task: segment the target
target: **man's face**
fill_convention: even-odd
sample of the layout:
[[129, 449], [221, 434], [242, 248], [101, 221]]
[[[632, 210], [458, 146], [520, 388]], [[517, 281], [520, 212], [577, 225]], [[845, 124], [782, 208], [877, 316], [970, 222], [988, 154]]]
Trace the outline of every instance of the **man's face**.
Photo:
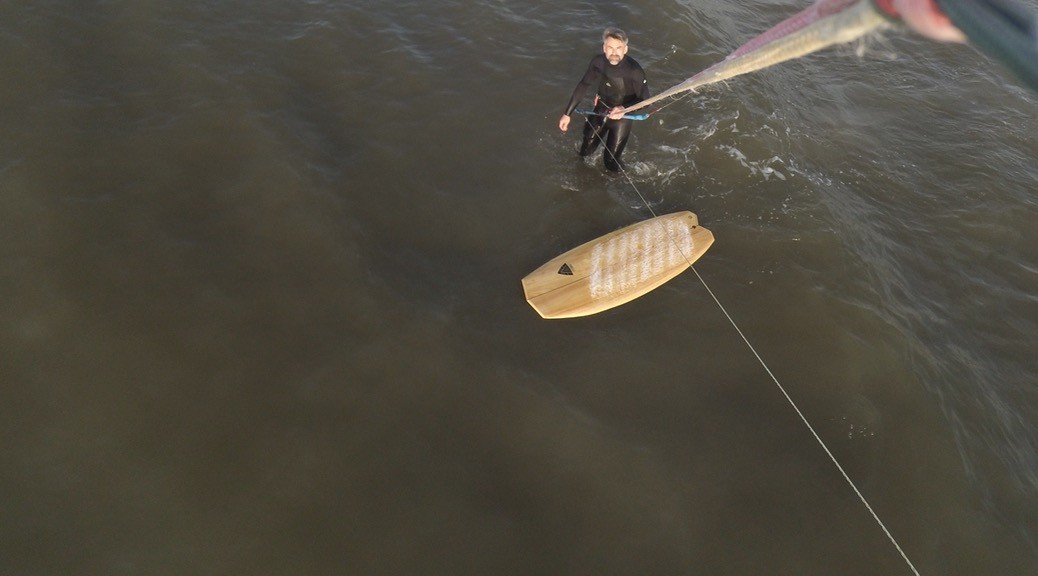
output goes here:
[[607, 38], [603, 45], [603, 51], [611, 65], [616, 65], [623, 59], [627, 52], [628, 47], [626, 43], [618, 39], [612, 38]]

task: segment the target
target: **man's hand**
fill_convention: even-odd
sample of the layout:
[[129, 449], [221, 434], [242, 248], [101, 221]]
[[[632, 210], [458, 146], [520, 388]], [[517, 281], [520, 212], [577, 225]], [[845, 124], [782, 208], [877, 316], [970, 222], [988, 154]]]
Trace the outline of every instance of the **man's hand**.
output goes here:
[[625, 112], [624, 106], [617, 106], [609, 111], [608, 118], [614, 120], [621, 120]]
[[570, 115], [563, 115], [559, 121], [559, 129], [564, 132], [568, 131], [568, 126], [570, 122]]
[[964, 34], [950, 22], [948, 18], [940, 10], [933, 0], [892, 0], [892, 5], [900, 14], [903, 20], [912, 28], [921, 34], [935, 40], [955, 42], [963, 42], [967, 39]]

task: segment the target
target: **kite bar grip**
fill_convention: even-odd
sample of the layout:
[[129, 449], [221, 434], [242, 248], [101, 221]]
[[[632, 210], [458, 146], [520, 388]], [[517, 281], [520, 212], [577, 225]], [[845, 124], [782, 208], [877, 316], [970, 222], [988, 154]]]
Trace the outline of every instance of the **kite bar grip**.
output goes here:
[[[643, 113], [639, 114], [626, 114], [621, 118], [632, 120], [644, 120], [648, 119], [649, 115], [648, 113]], [[605, 113], [599, 113], [594, 111], [582, 109], [574, 109], [574, 112], [585, 115], [592, 116], [609, 116]]]

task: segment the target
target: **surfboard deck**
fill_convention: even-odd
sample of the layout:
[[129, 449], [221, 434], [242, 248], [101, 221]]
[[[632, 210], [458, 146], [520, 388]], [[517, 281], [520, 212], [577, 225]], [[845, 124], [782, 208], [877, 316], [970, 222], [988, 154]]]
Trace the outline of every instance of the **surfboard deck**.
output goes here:
[[544, 319], [566, 318], [590, 315], [624, 304], [649, 292], [681, 273], [705, 253], [714, 241], [713, 233], [699, 225], [697, 216], [689, 210], [660, 216], [625, 227], [581, 245], [550, 260], [521, 280], [527, 301]]

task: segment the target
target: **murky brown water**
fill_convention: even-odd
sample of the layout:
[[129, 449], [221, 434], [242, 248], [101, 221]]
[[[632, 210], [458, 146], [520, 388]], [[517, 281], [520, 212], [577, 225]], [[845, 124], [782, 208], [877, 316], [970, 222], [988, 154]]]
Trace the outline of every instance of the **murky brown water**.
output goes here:
[[656, 91], [689, 76], [803, 5], [795, 2], [353, 2], [124, 3], [16, 2], [0, 6], [0, 287], [0, 423], [0, 574], [909, 574], [910, 570], [692, 272], [641, 299], [597, 317], [545, 322], [524, 302], [518, 279], [561, 251], [652, 214], [691, 209], [718, 239], [697, 269], [818, 432], [922, 574], [979, 575], [1038, 573], [1038, 364], [1033, 351], [1038, 322], [1037, 98], [974, 51], [897, 34], [810, 57], [686, 98], [638, 126], [626, 155], [632, 182], [575, 157], [576, 135], [557, 132], [558, 116], [608, 23], [625, 27]]

